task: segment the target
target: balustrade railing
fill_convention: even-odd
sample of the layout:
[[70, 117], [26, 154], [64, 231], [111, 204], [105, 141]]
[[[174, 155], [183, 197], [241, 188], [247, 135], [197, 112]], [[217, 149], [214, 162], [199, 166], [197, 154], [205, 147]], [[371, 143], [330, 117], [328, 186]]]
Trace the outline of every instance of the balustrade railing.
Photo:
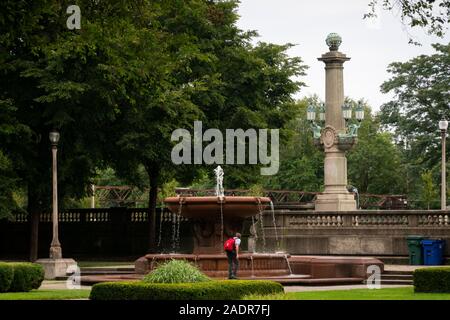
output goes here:
[[[134, 208], [118, 208], [120, 209], [112, 208], [110, 209], [106, 208], [100, 209], [75, 209], [59, 212], [59, 222], [70, 223], [82, 223], [111, 222], [114, 214], [117, 218], [121, 218], [123, 222], [139, 223], [148, 221], [148, 209]], [[28, 223], [28, 214], [24, 213], [19, 213], [14, 216], [13, 223]], [[174, 214], [167, 210], [164, 210], [161, 216], [163, 222], [170, 222], [174, 221]], [[42, 213], [40, 216], [40, 223], [50, 223], [52, 220], [52, 215], [49, 213]], [[180, 221], [187, 221], [187, 219], [181, 216]], [[160, 208], [157, 211], [157, 216], [160, 216]]]
[[285, 227], [330, 228], [351, 227], [358, 228], [375, 227], [373, 228], [384, 227], [400, 228], [417, 227], [437, 227], [450, 228], [450, 211], [440, 211], [436, 210], [424, 211], [420, 210], [408, 211], [404, 210], [392, 211], [365, 211], [364, 210], [351, 212], [318, 212], [296, 211], [297, 212], [281, 211], [276, 213], [283, 217]]

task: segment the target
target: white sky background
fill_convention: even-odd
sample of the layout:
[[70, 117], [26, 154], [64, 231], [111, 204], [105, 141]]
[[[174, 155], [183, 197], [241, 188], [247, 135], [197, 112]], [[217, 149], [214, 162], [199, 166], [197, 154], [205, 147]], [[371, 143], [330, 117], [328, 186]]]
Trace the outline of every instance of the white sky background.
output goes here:
[[[290, 43], [297, 45], [288, 52], [292, 56], [300, 56], [305, 64], [309, 66], [307, 76], [300, 78], [308, 87], [301, 89], [296, 98], [317, 94], [324, 100], [325, 88], [325, 79], [324, 64], [316, 59], [322, 54], [328, 51], [325, 41], [326, 36], [331, 32], [335, 32], [341, 35], [343, 42], [339, 50], [352, 59], [344, 64], [344, 87], [345, 95], [355, 99], [365, 98], [374, 110], [379, 110], [380, 105], [392, 99], [390, 95], [380, 93], [380, 85], [391, 77], [386, 71], [389, 64], [395, 61], [406, 61], [421, 54], [432, 54], [435, 50], [431, 47], [432, 43], [450, 43], [450, 35], [442, 39], [428, 35], [420, 29], [404, 29], [397, 12], [381, 11], [377, 20], [363, 20], [363, 16], [368, 10], [369, 0], [241, 0], [239, 11], [240, 19], [237, 25], [244, 30], [257, 30], [260, 36], [257, 40], [279, 44]], [[408, 44], [408, 33], [414, 35], [415, 40], [422, 42], [422, 47]]]

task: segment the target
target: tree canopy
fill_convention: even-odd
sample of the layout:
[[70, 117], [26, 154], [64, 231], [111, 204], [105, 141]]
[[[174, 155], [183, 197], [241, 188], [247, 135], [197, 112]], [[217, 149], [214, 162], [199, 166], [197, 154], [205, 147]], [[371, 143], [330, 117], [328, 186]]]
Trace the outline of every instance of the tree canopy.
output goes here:
[[[83, 197], [98, 168], [113, 167], [120, 176], [133, 183], [150, 186], [150, 219], [153, 224], [158, 187], [175, 177], [189, 181], [195, 176], [198, 166], [176, 166], [171, 163], [172, 133], [177, 128], [191, 129], [195, 120], [202, 120], [208, 128], [280, 128], [289, 118], [289, 106], [293, 101], [291, 97], [303, 84], [292, 80], [293, 76], [302, 75], [305, 68], [299, 58], [289, 58], [285, 52], [291, 45], [251, 44], [256, 33], [241, 30], [236, 26], [238, 1], [212, 1], [200, 0], [178, 1], [79, 1], [82, 17], [81, 30], [68, 30], [66, 24], [68, 3], [54, 0], [30, 1], [7, 1], [2, 2], [0, 21], [2, 33], [0, 40], [0, 103], [6, 107], [1, 112], [8, 116], [2, 122], [1, 164], [0, 171], [4, 179], [0, 189], [8, 204], [2, 211], [9, 210], [15, 204], [9, 191], [13, 183], [27, 190], [29, 211], [34, 222], [38, 221], [38, 214], [49, 209], [51, 192], [49, 131], [56, 129], [61, 133], [59, 148], [59, 193], [61, 200], [70, 197]], [[241, 174], [253, 168], [239, 169], [234, 176], [237, 182]], [[142, 167], [147, 172], [147, 179], [142, 179]]]
[[438, 123], [442, 118], [450, 116], [450, 45], [434, 44], [436, 53], [428, 56], [422, 55], [405, 62], [394, 62], [388, 68], [388, 72], [392, 74], [391, 78], [382, 84], [382, 92], [394, 94], [394, 99], [381, 107], [381, 122], [394, 131], [396, 139], [407, 151], [412, 159], [431, 168], [440, 161], [440, 137]]

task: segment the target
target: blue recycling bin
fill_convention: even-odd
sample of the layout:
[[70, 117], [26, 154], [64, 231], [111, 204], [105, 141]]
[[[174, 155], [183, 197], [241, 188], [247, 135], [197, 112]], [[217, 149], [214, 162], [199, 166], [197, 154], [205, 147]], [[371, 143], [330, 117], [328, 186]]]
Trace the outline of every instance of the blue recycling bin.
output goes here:
[[439, 239], [426, 239], [421, 241], [421, 242], [423, 249], [423, 253], [424, 265], [441, 265], [443, 264], [443, 260], [444, 248], [445, 243], [443, 240]]

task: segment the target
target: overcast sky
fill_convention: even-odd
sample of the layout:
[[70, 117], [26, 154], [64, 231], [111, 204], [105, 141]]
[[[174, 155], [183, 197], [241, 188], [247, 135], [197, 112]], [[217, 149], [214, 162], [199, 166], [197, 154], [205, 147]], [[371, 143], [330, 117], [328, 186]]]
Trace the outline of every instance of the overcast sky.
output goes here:
[[[389, 63], [396, 61], [404, 61], [421, 54], [429, 54], [435, 52], [430, 43], [448, 43], [450, 39], [448, 35], [443, 39], [426, 35], [424, 31], [405, 29], [396, 13], [381, 11], [378, 19], [369, 21], [361, 19], [368, 9], [367, 4], [370, 0], [241, 0], [239, 11], [240, 19], [238, 24], [241, 29], [248, 30], [257, 30], [260, 36], [257, 40], [280, 44], [289, 42], [297, 45], [288, 52], [292, 56], [300, 56], [308, 67], [307, 76], [301, 79], [309, 86], [301, 90], [295, 97], [299, 98], [312, 94], [317, 94], [324, 100], [325, 84], [324, 64], [316, 59], [322, 54], [328, 51], [325, 41], [326, 36], [332, 32], [337, 32], [343, 38], [343, 42], [339, 50], [352, 59], [344, 64], [344, 85], [345, 95], [356, 99], [365, 98], [374, 109], [378, 110], [380, 105], [390, 100], [390, 95], [380, 93], [380, 85], [390, 77], [386, 70]], [[414, 35], [416, 40], [421, 42], [423, 46], [416, 46], [408, 44], [408, 33]]]

